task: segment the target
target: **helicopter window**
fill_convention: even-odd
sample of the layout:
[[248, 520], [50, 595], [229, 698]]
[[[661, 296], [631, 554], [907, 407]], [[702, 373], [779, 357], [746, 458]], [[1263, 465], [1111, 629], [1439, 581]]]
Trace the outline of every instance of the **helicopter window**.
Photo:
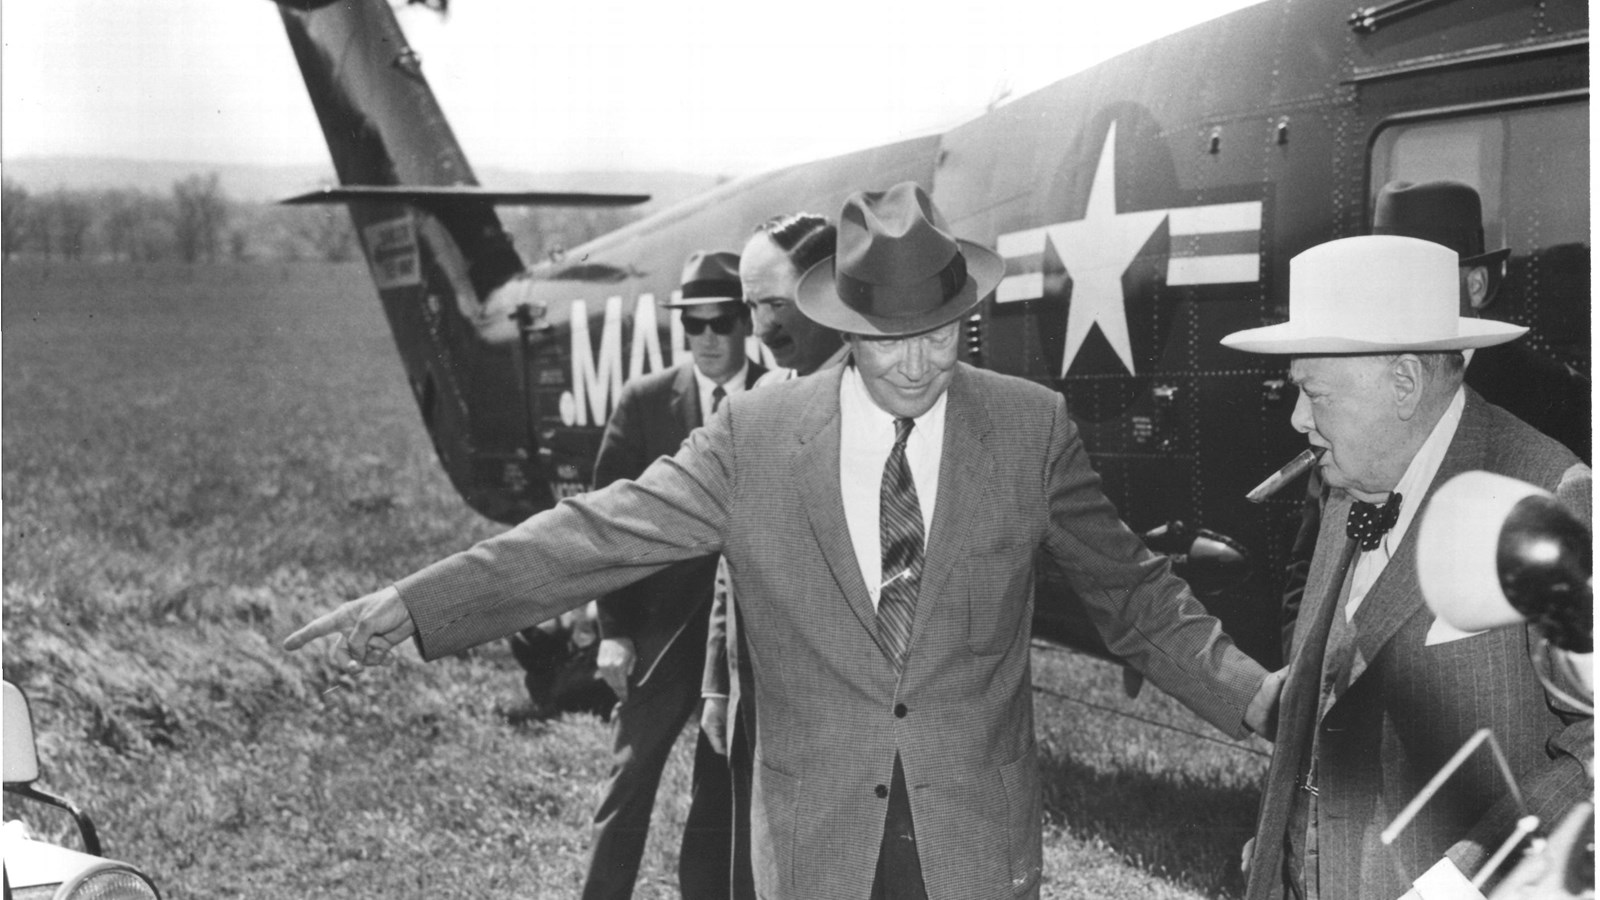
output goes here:
[[1482, 199], [1486, 247], [1510, 246], [1516, 254], [1529, 254], [1560, 244], [1588, 245], [1589, 160], [1588, 155], [1588, 103], [1587, 99], [1557, 104], [1477, 112], [1453, 118], [1436, 118], [1392, 124], [1380, 131], [1372, 146], [1369, 211], [1379, 189], [1390, 180], [1421, 181], [1448, 179], [1468, 183], [1478, 190]]

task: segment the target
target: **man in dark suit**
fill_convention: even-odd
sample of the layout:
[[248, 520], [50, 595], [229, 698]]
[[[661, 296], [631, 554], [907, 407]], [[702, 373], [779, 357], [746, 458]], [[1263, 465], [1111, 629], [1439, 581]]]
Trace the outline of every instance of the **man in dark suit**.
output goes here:
[[1527, 329], [1459, 314], [1457, 254], [1439, 244], [1407, 237], [1376, 235], [1338, 240], [1312, 248], [1291, 260], [1289, 322], [1227, 335], [1222, 343], [1247, 352], [1290, 355], [1290, 379], [1302, 392], [1291, 421], [1323, 453], [1318, 464], [1328, 491], [1303, 602], [1295, 627], [1271, 764], [1253, 845], [1246, 853], [1250, 900], [1284, 897], [1371, 898], [1474, 896], [1468, 879], [1516, 823], [1516, 803], [1491, 759], [1480, 755], [1454, 776], [1391, 845], [1381, 843], [1380, 833], [1478, 728], [1491, 728], [1533, 813], [1550, 823], [1593, 790], [1584, 764], [1593, 753], [1593, 715], [1568, 707], [1543, 688], [1524, 627], [1465, 634], [1436, 619], [1423, 604], [1416, 569], [1416, 518], [1435, 489], [1460, 472], [1483, 468], [1549, 489], [1587, 522], [1591, 473], [1571, 452], [1463, 386], [1463, 351], [1502, 345]]
[[[600, 638], [597, 671], [618, 695], [612, 773], [595, 818], [593, 845], [583, 896], [589, 900], [631, 897], [647, 834], [659, 781], [670, 751], [698, 704], [708, 615], [717, 558], [714, 554], [681, 562], [598, 599]], [[595, 466], [594, 488], [637, 477], [657, 458], [675, 453], [687, 437], [731, 397], [752, 386], [765, 370], [747, 360], [746, 341], [751, 332], [750, 315], [741, 298], [738, 255], [726, 252], [697, 252], [686, 261], [678, 294], [666, 306], [679, 310], [692, 357], [690, 361], [628, 382], [607, 425]], [[691, 804], [680, 854], [679, 883], [685, 898], [727, 898], [732, 798], [724, 764], [703, 734], [698, 736]]]
[[1228, 734], [1263, 726], [1275, 682], [1226, 637], [1181, 580], [1116, 517], [1059, 393], [1027, 381], [958, 363], [960, 323], [999, 282], [1005, 264], [989, 249], [952, 237], [924, 191], [908, 183], [849, 198], [838, 220], [838, 253], [808, 270], [797, 295], [807, 317], [850, 336], [851, 363], [735, 397], [671, 459], [657, 462], [640, 477], [559, 505], [502, 535], [322, 616], [286, 639], [286, 649], [338, 634], [332, 653], [350, 670], [377, 663], [395, 644], [413, 637], [429, 660], [491, 639], [685, 558], [721, 551], [735, 581], [757, 710], [751, 825], [756, 891], [768, 898], [945, 898], [1037, 897], [1042, 864], [1040, 786], [1032, 714], [1030, 643], [1036, 554], [1048, 553], [1086, 605], [1111, 650]]

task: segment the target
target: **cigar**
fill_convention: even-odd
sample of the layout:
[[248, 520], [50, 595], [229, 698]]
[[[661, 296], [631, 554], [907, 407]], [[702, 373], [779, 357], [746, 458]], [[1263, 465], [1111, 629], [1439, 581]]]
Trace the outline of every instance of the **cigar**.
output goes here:
[[1292, 481], [1307, 471], [1316, 464], [1325, 448], [1307, 448], [1249, 492], [1245, 498], [1251, 502], [1261, 503], [1278, 492]]

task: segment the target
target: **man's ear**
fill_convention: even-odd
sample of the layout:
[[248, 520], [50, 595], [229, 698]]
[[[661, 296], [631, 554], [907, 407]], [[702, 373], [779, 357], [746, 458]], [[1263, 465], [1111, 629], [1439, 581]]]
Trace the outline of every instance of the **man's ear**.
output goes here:
[[1405, 353], [1400, 355], [1389, 365], [1389, 374], [1398, 417], [1403, 421], [1409, 421], [1416, 413], [1421, 403], [1424, 384], [1424, 371], [1421, 359], [1415, 354]]
[[1465, 293], [1469, 304], [1472, 310], [1477, 311], [1481, 310], [1488, 306], [1492, 296], [1492, 286], [1488, 266], [1474, 266], [1464, 270]]

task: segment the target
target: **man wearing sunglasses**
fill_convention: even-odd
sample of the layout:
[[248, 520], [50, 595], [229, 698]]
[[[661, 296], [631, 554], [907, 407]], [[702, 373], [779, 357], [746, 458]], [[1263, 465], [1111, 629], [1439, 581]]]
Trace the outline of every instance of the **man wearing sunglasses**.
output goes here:
[[[601, 640], [597, 661], [598, 673], [618, 695], [612, 773], [596, 815], [590, 864], [583, 895], [586, 899], [631, 897], [663, 768], [675, 742], [699, 702], [709, 608], [717, 555], [684, 561], [598, 600]], [[729, 397], [752, 387], [765, 370], [747, 359], [746, 342], [751, 333], [750, 313], [742, 300], [738, 255], [730, 252], [695, 252], [685, 264], [678, 293], [666, 306], [679, 310], [693, 360], [628, 382], [607, 425], [595, 466], [594, 488], [637, 477], [658, 457], [674, 454], [688, 435], [711, 417]], [[702, 733], [697, 749], [690, 810], [680, 853], [679, 881], [684, 898], [727, 897], [729, 880], [731, 793], [726, 764]]]

